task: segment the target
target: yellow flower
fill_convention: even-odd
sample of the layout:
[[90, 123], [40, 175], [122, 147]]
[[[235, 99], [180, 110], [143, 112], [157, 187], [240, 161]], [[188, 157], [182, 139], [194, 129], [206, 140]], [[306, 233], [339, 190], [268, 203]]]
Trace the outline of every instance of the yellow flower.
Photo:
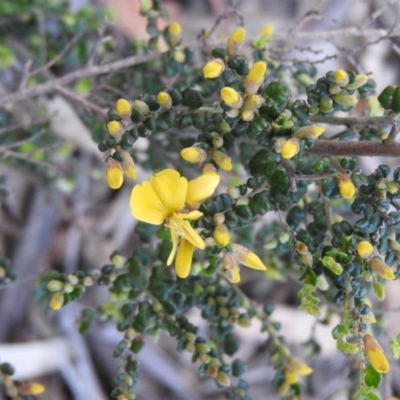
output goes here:
[[372, 244], [367, 241], [362, 241], [357, 244], [357, 251], [359, 255], [363, 258], [365, 258], [369, 256], [373, 252], [373, 248]]
[[281, 154], [282, 158], [289, 159], [295, 156], [299, 151], [300, 143], [298, 139], [294, 137], [288, 139], [283, 145], [281, 149]]
[[261, 107], [264, 102], [264, 100], [261, 96], [257, 95], [251, 95], [246, 98], [243, 105], [243, 109], [247, 111], [254, 111]]
[[211, 60], [208, 62], [206, 64], [203, 68], [203, 76], [206, 78], [211, 79], [219, 77], [221, 75], [225, 68], [225, 63], [220, 59], [216, 58], [216, 59]]
[[272, 24], [266, 24], [260, 29], [259, 34], [262, 35], [272, 35], [274, 32], [274, 25]]
[[120, 149], [119, 151], [121, 152], [124, 157], [124, 161], [122, 164], [122, 169], [125, 174], [130, 178], [132, 179], [136, 179], [136, 171], [134, 162], [129, 152], [124, 149]]
[[297, 383], [299, 375], [303, 375], [305, 376], [311, 374], [314, 370], [306, 364], [301, 362], [298, 360], [294, 358], [289, 358], [285, 364], [284, 364], [283, 368], [285, 372], [285, 382], [289, 384], [289, 385]]
[[239, 108], [241, 107], [243, 103], [243, 99], [240, 94], [234, 89], [230, 87], [225, 87], [221, 89], [220, 94], [223, 101], [229, 106], [233, 108]]
[[308, 125], [300, 128], [295, 131], [294, 136], [298, 138], [302, 138], [308, 136], [314, 139], [318, 138], [325, 130], [325, 128], [317, 125]]
[[242, 110], [240, 114], [242, 120], [245, 121], [251, 121], [253, 120], [255, 115], [254, 111], [248, 110]]
[[366, 355], [370, 363], [375, 370], [380, 373], [386, 373], [389, 371], [390, 367], [389, 363], [381, 347], [373, 336], [369, 334], [365, 334], [363, 338], [364, 347]]
[[157, 101], [159, 105], [166, 109], [170, 109], [172, 106], [172, 99], [169, 93], [162, 91], [157, 94]]
[[118, 189], [122, 186], [123, 182], [123, 171], [121, 166], [119, 162], [115, 160], [111, 157], [110, 156], [107, 160], [106, 171], [106, 179], [107, 183], [111, 189]]
[[24, 383], [18, 387], [19, 394], [20, 393], [24, 395], [31, 395], [35, 396], [41, 394], [45, 391], [45, 386], [39, 383], [35, 382], [27, 382], [29, 383]]
[[379, 259], [377, 258], [373, 258], [369, 260], [368, 259], [368, 264], [372, 270], [373, 270], [382, 278], [388, 280], [394, 280], [395, 276], [392, 269], [385, 263]]
[[178, 44], [180, 42], [181, 38], [181, 27], [179, 23], [178, 22], [175, 22], [171, 23], [168, 29], [169, 34], [170, 38], [170, 42], [172, 46], [174, 46]]
[[50, 308], [56, 311], [60, 309], [61, 309], [62, 306], [64, 302], [64, 298], [63, 293], [59, 292], [57, 292], [52, 295], [52, 296], [49, 304]]
[[131, 104], [126, 100], [121, 98], [116, 103], [116, 109], [118, 114], [122, 119], [126, 119], [130, 118], [132, 110]]
[[232, 163], [230, 157], [221, 151], [217, 150], [214, 150], [211, 154], [211, 156], [220, 168], [226, 171], [230, 171], [232, 168]]
[[227, 50], [228, 55], [231, 57], [235, 55], [243, 43], [245, 38], [246, 32], [244, 28], [240, 27], [236, 29], [235, 29], [229, 37], [228, 39]]
[[[171, 265], [175, 257], [175, 267], [177, 275], [181, 278], [187, 277], [190, 271], [194, 248], [204, 249], [205, 245], [204, 241], [188, 222], [200, 218], [203, 214], [196, 210], [184, 209], [186, 202], [192, 209], [197, 206], [205, 199], [213, 194], [220, 180], [219, 174], [213, 172], [207, 173], [189, 182], [176, 171], [171, 169], [166, 169], [152, 176], [148, 180], [133, 188], [130, 200], [130, 205], [133, 215], [137, 220], [156, 225], [166, 222], [166, 226], [170, 229], [173, 246], [166, 265]], [[179, 246], [179, 238], [182, 239]]]
[[341, 174], [338, 178], [338, 183], [340, 192], [343, 198], [347, 199], [351, 199], [354, 196], [355, 192], [355, 187], [349, 175], [345, 174]]
[[347, 72], [342, 69], [338, 69], [340, 70], [336, 70], [334, 74], [334, 79], [337, 84], [342, 87], [344, 87], [348, 84], [349, 80], [349, 76]]
[[266, 71], [266, 63], [263, 61], [259, 61], [254, 63], [250, 69], [245, 79], [245, 90], [247, 94], [252, 95], [256, 94], [258, 89], [264, 80], [264, 76]]
[[229, 244], [230, 239], [230, 235], [228, 230], [225, 224], [221, 223], [216, 225], [214, 232], [214, 238], [216, 243], [225, 247]]
[[207, 152], [204, 150], [200, 148], [193, 146], [191, 147], [185, 148], [181, 150], [180, 154], [183, 159], [191, 163], [199, 163], [204, 162], [207, 158]]
[[238, 264], [239, 263], [250, 268], [258, 270], [266, 270], [267, 268], [258, 256], [245, 247], [238, 244], [231, 243], [232, 253], [226, 253], [222, 261], [223, 270], [228, 280], [232, 283], [236, 283], [240, 282], [240, 272]]
[[117, 139], [119, 139], [122, 135], [124, 133], [124, 129], [122, 125], [119, 121], [111, 121], [107, 123], [107, 128], [110, 134]]

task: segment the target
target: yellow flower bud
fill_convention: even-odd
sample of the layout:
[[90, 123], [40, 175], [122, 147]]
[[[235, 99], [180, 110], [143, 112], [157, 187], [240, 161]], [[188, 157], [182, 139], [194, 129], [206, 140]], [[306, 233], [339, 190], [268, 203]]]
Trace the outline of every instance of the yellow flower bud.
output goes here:
[[367, 75], [363, 74], [358, 74], [355, 79], [354, 82], [346, 85], [346, 89], [349, 90], [355, 90], [359, 88], [365, 84], [368, 80], [369, 79]]
[[124, 131], [124, 129], [122, 125], [119, 121], [111, 121], [107, 123], [107, 128], [110, 134], [114, 137], [118, 139], [123, 135]]
[[224, 247], [228, 245], [230, 240], [230, 236], [229, 232], [227, 228], [224, 224], [221, 223], [216, 225], [214, 233], [214, 238], [216, 243], [219, 244]]
[[46, 287], [49, 291], [53, 292], [57, 292], [62, 290], [64, 285], [64, 284], [62, 281], [58, 280], [51, 280], [47, 283]]
[[359, 255], [363, 258], [368, 258], [366, 257], [370, 256], [373, 251], [373, 246], [367, 241], [362, 241], [358, 243], [357, 247], [357, 251]]
[[252, 96], [248, 96], [244, 101], [243, 105], [243, 109], [247, 111], [254, 111], [260, 108], [264, 102], [264, 100], [261, 96], [257, 95], [250, 95]]
[[228, 156], [224, 153], [218, 150], [214, 150], [211, 154], [211, 156], [213, 159], [221, 169], [228, 171], [232, 170], [232, 163], [230, 157]]
[[266, 24], [260, 29], [259, 34], [262, 35], [272, 35], [274, 32], [274, 25], [272, 24]]
[[221, 371], [220, 370], [217, 374], [216, 378], [215, 378], [219, 385], [229, 387], [231, 383], [230, 384], [230, 379], [228, 375], [225, 373]]
[[243, 100], [239, 92], [238, 92], [234, 89], [230, 87], [225, 87], [221, 89], [220, 94], [223, 101], [229, 106], [233, 108], [237, 109], [241, 107], [243, 103]]
[[129, 119], [131, 115], [132, 109], [131, 105], [127, 100], [120, 98], [116, 103], [116, 109], [119, 116], [123, 119]]
[[387, 280], [391, 280], [395, 279], [395, 276], [392, 269], [384, 262], [381, 260], [377, 258], [373, 258], [369, 260], [368, 259], [368, 264], [372, 270], [373, 270], [382, 278]]
[[135, 100], [133, 104], [133, 108], [134, 108], [140, 112], [141, 114], [145, 116], [146, 115], [150, 112], [149, 106], [143, 101], [139, 100]]
[[339, 189], [341, 194], [343, 198], [347, 199], [351, 199], [354, 196], [355, 192], [355, 187], [349, 175], [345, 174], [341, 174], [338, 178]]
[[369, 334], [365, 334], [363, 338], [364, 347], [366, 355], [371, 365], [377, 372], [382, 373], [386, 373], [389, 371], [390, 367], [389, 363], [381, 347], [373, 336]]
[[207, 158], [207, 152], [204, 150], [200, 148], [193, 146], [191, 147], [185, 148], [181, 150], [180, 154], [183, 159], [191, 163], [199, 163], [204, 162]]
[[253, 120], [255, 115], [253, 111], [249, 110], [242, 110], [240, 114], [242, 120], [245, 121], [251, 121]]
[[315, 125], [309, 125], [299, 128], [294, 134], [294, 136], [300, 139], [301, 138], [308, 136], [314, 139], [318, 138], [325, 130], [325, 128], [321, 126]]
[[117, 161], [110, 157], [109, 157], [107, 161], [106, 172], [106, 179], [107, 183], [111, 189], [118, 189], [122, 186], [123, 182], [123, 171], [121, 165]]
[[303, 254], [303, 255], [309, 252], [308, 248], [303, 242], [297, 241], [296, 240], [295, 247], [298, 254]]
[[300, 143], [298, 138], [293, 137], [289, 139], [288, 139], [283, 145], [281, 149], [281, 154], [282, 158], [289, 159], [295, 156], [299, 151]]
[[227, 50], [228, 56], [231, 57], [237, 54], [237, 52], [243, 43], [245, 38], [246, 32], [244, 28], [240, 27], [236, 29], [235, 29], [229, 37], [228, 39]]
[[120, 149], [119, 151], [121, 152], [124, 157], [124, 161], [122, 165], [122, 169], [125, 174], [130, 178], [132, 179], [136, 179], [136, 170], [134, 162], [131, 156], [128, 151], [124, 149]]
[[342, 69], [338, 69], [340, 70], [336, 70], [334, 74], [334, 79], [337, 84], [342, 87], [344, 87], [348, 84], [349, 80], [349, 76], [347, 72]]
[[172, 46], [175, 46], [180, 42], [181, 38], [181, 27], [179, 23], [178, 22], [174, 22], [172, 23], [171, 23], [168, 29], [169, 36], [170, 38], [170, 42]]
[[222, 59], [217, 58], [212, 60], [206, 63], [206, 64], [203, 68], [203, 76], [208, 79], [211, 79], [219, 77], [221, 75], [225, 68], [225, 64]]
[[259, 61], [254, 63], [250, 69], [245, 79], [245, 90], [247, 94], [251, 95], [255, 94], [264, 80], [264, 76], [266, 72], [266, 63], [263, 61]]
[[176, 49], [173, 54], [173, 57], [174, 61], [181, 63], [183, 63], [185, 61], [186, 57], [184, 51]]
[[172, 99], [169, 93], [162, 91], [157, 94], [157, 101], [159, 105], [166, 109], [170, 109], [172, 106]]
[[64, 302], [64, 297], [62, 293], [61, 292], [57, 292], [52, 295], [49, 305], [50, 307], [50, 308], [56, 311], [60, 309], [62, 306]]
[[45, 390], [45, 386], [39, 383], [35, 382], [27, 382], [29, 383], [24, 383], [18, 387], [19, 394], [20, 393], [24, 395], [32, 395], [34, 396], [42, 394]]

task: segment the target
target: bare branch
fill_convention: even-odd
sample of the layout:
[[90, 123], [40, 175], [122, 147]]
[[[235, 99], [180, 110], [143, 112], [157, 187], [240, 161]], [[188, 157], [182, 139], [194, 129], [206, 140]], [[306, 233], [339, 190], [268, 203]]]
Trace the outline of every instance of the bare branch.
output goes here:
[[309, 118], [311, 122], [331, 124], [332, 125], [355, 126], [369, 125], [388, 124], [392, 124], [399, 120], [399, 116], [392, 114], [388, 114], [390, 115], [373, 117], [374, 116], [358, 117], [331, 117], [327, 118], [320, 116], [316, 115]]
[[106, 64], [98, 66], [94, 65], [75, 71], [57, 79], [51, 80], [49, 81], [31, 88], [7, 95], [0, 98], [0, 108], [18, 101], [24, 100], [51, 92], [58, 87], [64, 86], [82, 78], [106, 74], [147, 62], [161, 57], [163, 54], [157, 51], [153, 51], [146, 54], [142, 54], [133, 56]]
[[394, 143], [387, 145], [386, 143], [370, 141], [344, 142], [334, 142], [330, 140], [316, 140], [312, 148], [305, 149], [307, 153], [316, 155], [333, 156], [368, 156], [372, 157], [376, 156], [391, 157], [400, 157], [400, 143]]

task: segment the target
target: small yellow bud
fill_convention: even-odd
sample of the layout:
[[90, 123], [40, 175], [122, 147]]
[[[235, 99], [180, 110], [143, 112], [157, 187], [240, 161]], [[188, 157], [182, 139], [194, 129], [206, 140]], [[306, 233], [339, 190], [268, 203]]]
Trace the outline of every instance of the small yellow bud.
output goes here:
[[64, 302], [64, 297], [62, 293], [60, 292], [55, 292], [51, 298], [49, 305], [51, 309], [55, 310], [55, 311], [60, 309], [62, 306]]
[[45, 386], [39, 383], [35, 382], [27, 382], [29, 383], [24, 383], [18, 387], [19, 394], [20, 393], [24, 395], [32, 395], [34, 396], [42, 394], [45, 390]]
[[120, 149], [119, 151], [121, 152], [124, 157], [124, 161], [122, 164], [122, 169], [125, 174], [130, 178], [132, 179], [136, 179], [136, 170], [134, 162], [131, 156], [128, 151], [124, 149]]
[[111, 189], [118, 189], [122, 186], [123, 182], [123, 171], [121, 166], [117, 161], [110, 157], [109, 157], [107, 161], [106, 172], [106, 179], [107, 183]]
[[321, 126], [315, 125], [309, 125], [299, 128], [294, 134], [294, 136], [300, 139], [301, 138], [308, 136], [314, 139], [318, 138], [325, 130], [325, 128]]
[[222, 59], [216, 58], [206, 63], [206, 64], [203, 68], [203, 76], [208, 79], [211, 79], [219, 77], [221, 75], [225, 68], [225, 64]]
[[369, 116], [383, 116], [385, 112], [385, 110], [380, 103], [377, 96], [369, 96], [367, 100], [367, 105], [366, 109]]
[[342, 87], [344, 87], [348, 84], [349, 80], [349, 76], [347, 72], [342, 69], [338, 69], [340, 70], [336, 70], [334, 74], [334, 79], [337, 84]]
[[254, 119], [255, 113], [253, 111], [249, 110], [242, 110], [240, 114], [242, 120], [245, 121], [252, 121]]
[[272, 35], [274, 32], [274, 25], [272, 24], [266, 24], [260, 29], [259, 34], [262, 35]]
[[363, 258], [368, 258], [366, 257], [370, 256], [373, 251], [373, 246], [367, 241], [362, 241], [357, 244], [357, 251], [359, 255]]
[[232, 163], [230, 157], [221, 151], [217, 150], [214, 150], [211, 154], [212, 159], [216, 162], [219, 167], [224, 170], [229, 171], [232, 169]]
[[169, 33], [170, 41], [171, 45], [175, 47], [181, 40], [181, 27], [179, 23], [178, 22], [174, 22], [172, 23], [171, 23], [168, 29]]
[[363, 338], [364, 347], [366, 355], [370, 363], [375, 370], [380, 373], [386, 373], [389, 371], [390, 367], [389, 363], [381, 347], [373, 336], [369, 334], [365, 334]]
[[395, 276], [392, 269], [384, 262], [381, 260], [377, 258], [373, 258], [367, 261], [371, 269], [375, 271], [381, 278], [388, 280], [394, 280]]
[[240, 94], [239, 92], [238, 92], [234, 89], [230, 87], [225, 87], [220, 90], [220, 94], [223, 101], [229, 106], [233, 108], [237, 109], [241, 107], [243, 103], [243, 99]]
[[228, 39], [227, 50], [228, 56], [231, 57], [237, 54], [237, 52], [243, 43], [245, 38], [246, 32], [244, 28], [240, 27], [236, 29], [235, 29], [229, 37]]
[[170, 109], [172, 106], [172, 99], [169, 93], [162, 91], [157, 94], [157, 101], [159, 105], [166, 109]]
[[219, 212], [215, 214], [214, 214], [213, 218], [213, 222], [217, 225], [219, 224], [223, 224], [225, 220], [225, 216], [224, 213]]
[[181, 63], [185, 62], [186, 56], [183, 50], [176, 49], [173, 54], [173, 57], [174, 61]]
[[369, 79], [367, 75], [363, 74], [358, 74], [355, 79], [354, 82], [346, 85], [346, 89], [349, 90], [355, 90], [359, 88], [365, 84], [368, 80]]
[[228, 245], [230, 240], [230, 235], [228, 230], [226, 226], [222, 223], [216, 225], [214, 233], [214, 238], [216, 243], [224, 247]]
[[119, 139], [122, 135], [124, 133], [124, 129], [122, 125], [119, 121], [111, 121], [107, 123], [107, 128], [110, 134], [116, 138]]
[[245, 90], [247, 94], [251, 95], [255, 94], [264, 80], [264, 76], [266, 72], [266, 63], [263, 61], [259, 61], [254, 63], [250, 69], [245, 79]]
[[121, 98], [116, 103], [116, 109], [119, 116], [123, 119], [129, 119], [131, 115], [132, 108], [130, 103], [126, 100]]
[[283, 145], [281, 149], [281, 154], [282, 158], [289, 159], [293, 157], [299, 152], [300, 144], [299, 139], [293, 137], [289, 139], [283, 144]]
[[247, 111], [254, 111], [260, 108], [264, 102], [264, 100], [261, 96], [257, 95], [250, 95], [252, 96], [248, 96], [244, 101], [243, 105], [243, 109]]
[[298, 254], [307, 254], [305, 253], [309, 252], [308, 248], [303, 242], [297, 241], [296, 240], [295, 247]]
[[143, 101], [139, 100], [135, 100], [133, 104], [133, 108], [134, 108], [140, 112], [141, 114], [145, 116], [146, 115], [150, 112], [149, 106]]
[[215, 378], [219, 385], [229, 387], [231, 383], [230, 384], [230, 379], [228, 375], [225, 373], [221, 371], [220, 370], [217, 374], [216, 378]]
[[64, 285], [64, 284], [62, 281], [58, 280], [51, 280], [47, 283], [46, 287], [49, 291], [53, 292], [57, 292], [62, 290]]
[[188, 162], [193, 163], [199, 163], [204, 162], [207, 158], [207, 152], [204, 150], [200, 148], [193, 146], [191, 147], [185, 148], [181, 150], [180, 154], [182, 158]]
[[343, 198], [347, 199], [351, 199], [354, 196], [355, 192], [355, 187], [349, 175], [345, 174], [341, 174], [338, 178], [339, 189], [341, 194]]

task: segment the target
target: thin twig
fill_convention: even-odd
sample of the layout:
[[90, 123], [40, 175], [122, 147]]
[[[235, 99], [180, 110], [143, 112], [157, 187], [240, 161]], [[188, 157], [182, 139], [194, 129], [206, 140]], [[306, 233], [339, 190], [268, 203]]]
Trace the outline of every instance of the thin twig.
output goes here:
[[81, 96], [77, 95], [71, 91], [64, 87], [56, 87], [55, 90], [74, 101], [77, 102], [82, 105], [82, 106], [95, 112], [103, 117], [107, 115], [107, 114], [106, 110], [86, 100]]
[[400, 125], [398, 122], [394, 122], [394, 123], [390, 131], [388, 136], [384, 142], [385, 145], [390, 145], [394, 143], [397, 135], [400, 131]]
[[163, 54], [157, 51], [153, 51], [146, 54], [142, 54], [133, 56], [106, 64], [98, 66], [94, 65], [75, 71], [64, 76], [38, 85], [32, 88], [23, 90], [18, 92], [6, 95], [0, 98], [0, 108], [18, 101], [24, 100], [51, 92], [57, 87], [64, 86], [82, 78], [106, 74], [112, 72], [157, 59], [161, 57]]
[[34, 135], [24, 139], [0, 146], [0, 151], [3, 150], [7, 150], [32, 142], [40, 137], [47, 132], [46, 131], [45, 129], [41, 129], [38, 133]]
[[336, 117], [324, 118], [326, 117], [316, 115], [309, 118], [311, 122], [318, 123], [326, 123], [332, 125], [354, 126], [371, 125], [388, 124], [392, 124], [396, 122], [399, 118], [399, 116], [392, 114], [384, 116], [378, 116], [344, 117]]
[[64, 57], [77, 42], [82, 38], [83, 34], [81, 33], [73, 37], [56, 56], [50, 60], [45, 64], [35, 69], [29, 73], [29, 76], [32, 76], [44, 71], [50, 68]]

